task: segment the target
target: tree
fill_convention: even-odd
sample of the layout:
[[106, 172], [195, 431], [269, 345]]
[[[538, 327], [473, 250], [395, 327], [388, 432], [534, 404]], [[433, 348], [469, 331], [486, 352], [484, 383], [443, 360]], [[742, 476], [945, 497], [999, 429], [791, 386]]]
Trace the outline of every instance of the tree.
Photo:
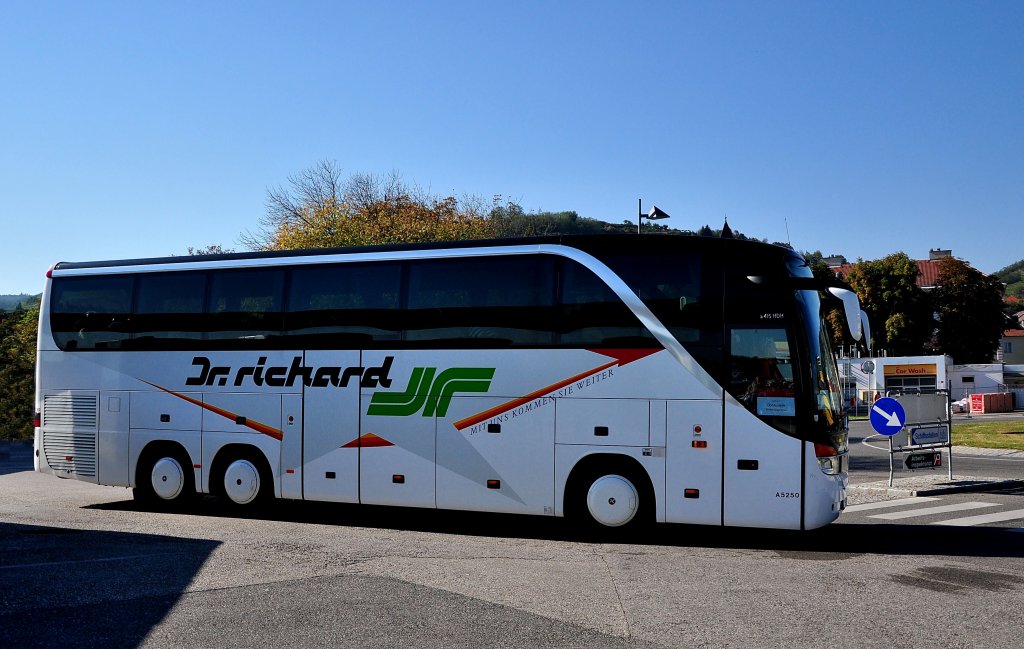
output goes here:
[[341, 169], [333, 162], [322, 162], [317, 165], [289, 178], [289, 188], [279, 187], [268, 191], [267, 212], [260, 222], [260, 231], [243, 235], [243, 243], [253, 249], [262, 250], [349, 246], [486, 238], [493, 235], [489, 222], [470, 200], [464, 206], [453, 196], [433, 196], [407, 185], [394, 173], [386, 177], [357, 174], [342, 182]]
[[36, 354], [36, 338], [39, 313], [39, 299], [35, 298], [25, 306], [19, 305], [14, 311], [0, 314], [0, 431], [15, 439], [30, 439], [33, 433], [32, 418], [34, 411], [34, 374]]
[[935, 325], [929, 299], [915, 282], [920, 272], [915, 261], [911, 260], [904, 252], [898, 252], [875, 261], [858, 260], [846, 278], [857, 294], [863, 309], [869, 314], [874, 342], [872, 349], [878, 351], [884, 349], [893, 355], [918, 355], [924, 353], [927, 342], [932, 338]]
[[992, 362], [1007, 322], [1003, 313], [1003, 285], [995, 275], [986, 276], [963, 261], [948, 256], [938, 262], [937, 288], [933, 296], [938, 317], [936, 340], [938, 350], [951, 356], [956, 364]]
[[1005, 295], [1019, 298], [1024, 298], [1024, 259], [997, 271], [994, 275], [1006, 286]]
[[[636, 223], [613, 224], [580, 216], [577, 212], [573, 211], [526, 213], [519, 204], [509, 200], [503, 203], [501, 195], [496, 195], [491, 209], [487, 216], [492, 235], [496, 238], [537, 236], [565, 234], [636, 233]], [[657, 224], [645, 225], [645, 231], [650, 232], [657, 229], [661, 231], [668, 230], [664, 225], [654, 228]]]
[[188, 245], [187, 254], [191, 256], [203, 255], [226, 254], [236, 252], [232, 249], [226, 249], [218, 244], [211, 244], [203, 247], [197, 248]]

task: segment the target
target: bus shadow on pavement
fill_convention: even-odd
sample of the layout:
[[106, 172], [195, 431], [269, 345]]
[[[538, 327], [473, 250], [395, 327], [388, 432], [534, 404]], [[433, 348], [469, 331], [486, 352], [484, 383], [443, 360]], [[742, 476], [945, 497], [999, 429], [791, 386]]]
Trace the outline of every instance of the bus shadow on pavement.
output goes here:
[[[209, 498], [187, 509], [189, 515], [237, 518], [483, 537], [700, 548], [741, 549], [773, 551], [784, 557], [817, 560], [840, 560], [861, 555], [979, 557], [1024, 558], [1024, 535], [995, 527], [945, 527], [898, 524], [833, 524], [817, 530], [800, 531], [665, 524], [638, 530], [597, 530], [580, 526], [565, 518], [298, 501], [277, 501], [257, 511], [241, 513], [221, 506]], [[90, 505], [86, 508], [123, 511], [149, 511], [131, 500]]]
[[0, 637], [4, 646], [60, 646], [120, 648], [137, 647], [174, 606], [219, 542], [152, 535], [0, 523]]
[[0, 440], [0, 476], [20, 472], [33, 470], [33, 456], [32, 458], [33, 447], [31, 441], [14, 441]]

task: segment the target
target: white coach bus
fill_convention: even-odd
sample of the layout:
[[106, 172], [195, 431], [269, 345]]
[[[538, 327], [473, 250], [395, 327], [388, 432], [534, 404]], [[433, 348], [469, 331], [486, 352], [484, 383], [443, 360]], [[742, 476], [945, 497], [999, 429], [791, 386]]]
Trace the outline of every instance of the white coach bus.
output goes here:
[[47, 274], [39, 325], [34, 466], [43, 474], [132, 489], [136, 498], [151, 505], [176, 505], [209, 493], [238, 508], [277, 498], [578, 517], [582, 521], [612, 527], [658, 522], [805, 529], [827, 525], [844, 509], [848, 476], [847, 435], [835, 362], [822, 321], [823, 297], [840, 296], [855, 339], [861, 330], [861, 312], [851, 291], [814, 280], [803, 258], [788, 249], [756, 242], [681, 236], [607, 235], [54, 264]]

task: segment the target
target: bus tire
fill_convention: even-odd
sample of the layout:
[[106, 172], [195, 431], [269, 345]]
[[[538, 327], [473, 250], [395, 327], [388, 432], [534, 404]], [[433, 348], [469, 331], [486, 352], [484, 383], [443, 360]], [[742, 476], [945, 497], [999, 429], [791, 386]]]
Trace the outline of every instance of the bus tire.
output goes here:
[[566, 514], [586, 528], [606, 530], [637, 530], [645, 527], [654, 521], [654, 494], [650, 481], [641, 467], [631, 459], [611, 462], [591, 462], [574, 471], [566, 490]]
[[188, 453], [179, 445], [171, 443], [146, 446], [141, 455], [136, 468], [136, 478], [133, 496], [136, 501], [147, 505], [168, 508], [180, 507], [193, 501], [196, 497], [195, 476]]
[[218, 456], [212, 476], [211, 488], [220, 502], [231, 508], [241, 509], [255, 508], [269, 501], [273, 493], [273, 477], [269, 467], [261, 452], [252, 447], [237, 447], [222, 450]]

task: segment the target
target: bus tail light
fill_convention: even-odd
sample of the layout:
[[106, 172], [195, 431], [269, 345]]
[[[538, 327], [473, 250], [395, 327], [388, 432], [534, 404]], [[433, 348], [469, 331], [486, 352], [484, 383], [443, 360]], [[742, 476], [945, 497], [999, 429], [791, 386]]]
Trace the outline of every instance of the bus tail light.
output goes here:
[[36, 428], [40, 428], [41, 426], [41, 413], [37, 412], [36, 412], [33, 417], [33, 427]]
[[836, 449], [831, 446], [818, 443], [814, 443], [815, 452], [821, 471], [828, 475], [835, 475], [841, 472], [842, 462], [842, 458]]

